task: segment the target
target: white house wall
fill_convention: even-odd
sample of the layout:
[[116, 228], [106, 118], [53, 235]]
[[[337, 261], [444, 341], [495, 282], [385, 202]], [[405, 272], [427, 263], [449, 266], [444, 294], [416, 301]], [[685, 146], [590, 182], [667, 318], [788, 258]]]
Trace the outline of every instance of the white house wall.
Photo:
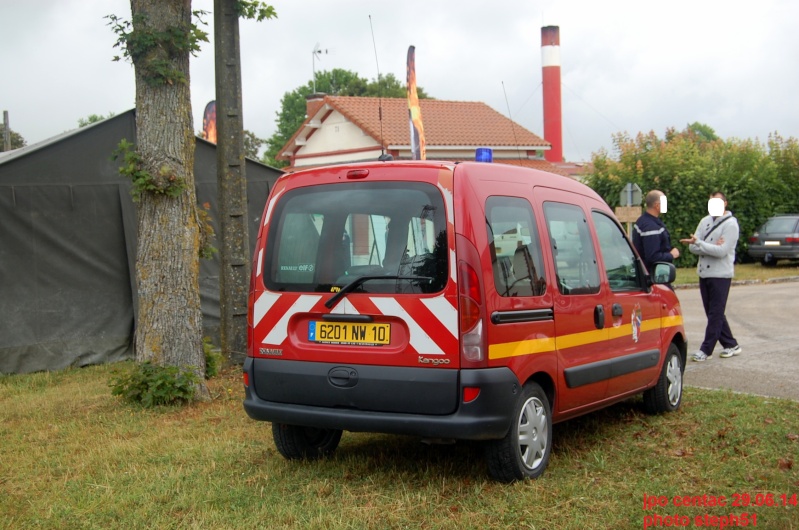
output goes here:
[[316, 156], [308, 158], [296, 158], [294, 166], [297, 167], [328, 165], [364, 161], [377, 160], [382, 151], [378, 148], [370, 151], [362, 151], [331, 155], [327, 156]]
[[337, 111], [333, 111], [322, 123], [321, 127], [312, 135], [308, 139], [306, 145], [301, 148], [298, 154], [304, 156], [319, 153], [328, 153], [343, 150], [359, 149], [369, 147], [374, 147], [379, 150], [379, 143], [365, 133], [358, 127], [347, 119]]

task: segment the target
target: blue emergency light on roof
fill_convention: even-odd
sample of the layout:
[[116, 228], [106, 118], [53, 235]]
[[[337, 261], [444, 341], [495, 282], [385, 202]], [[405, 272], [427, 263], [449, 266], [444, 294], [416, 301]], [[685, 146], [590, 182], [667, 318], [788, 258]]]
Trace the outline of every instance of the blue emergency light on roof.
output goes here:
[[480, 162], [487, 162], [489, 163], [493, 162], [493, 152], [491, 148], [477, 148], [475, 154], [475, 161]]

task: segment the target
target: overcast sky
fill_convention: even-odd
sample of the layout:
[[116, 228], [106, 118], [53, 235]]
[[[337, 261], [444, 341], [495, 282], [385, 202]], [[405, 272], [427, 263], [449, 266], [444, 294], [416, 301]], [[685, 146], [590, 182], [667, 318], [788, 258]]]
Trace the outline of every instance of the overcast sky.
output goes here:
[[[272, 0], [279, 18], [263, 22], [241, 21], [244, 127], [265, 139], [273, 134], [282, 96], [312, 79], [314, 46], [328, 51], [315, 61], [316, 71], [343, 68], [370, 80], [389, 72], [404, 81], [407, 46], [416, 45], [417, 83], [431, 96], [442, 100], [481, 101], [542, 137], [541, 26], [560, 26], [564, 157], [570, 161], [584, 161], [601, 148], [612, 149], [612, 134], [655, 131], [661, 138], [669, 126], [680, 129], [695, 121], [709, 125], [723, 138], [752, 138], [765, 142], [771, 132], [799, 139], [799, 3], [794, 0], [672, 0], [664, 3], [641, 0], [490, 0], [408, 0], [401, 2], [354, 0]], [[30, 145], [77, 127], [79, 119], [95, 114], [121, 113], [135, 106], [133, 65], [113, 61], [115, 37], [104, 17], [111, 14], [130, 20], [130, 3], [124, 0], [0, 0], [0, 110], [8, 110], [11, 128], [23, 136]], [[205, 104], [214, 98], [213, 15], [206, 16], [211, 41], [191, 63], [191, 87], [195, 130], [200, 130]], [[193, 8], [213, 12], [213, 0], [193, 0]]]

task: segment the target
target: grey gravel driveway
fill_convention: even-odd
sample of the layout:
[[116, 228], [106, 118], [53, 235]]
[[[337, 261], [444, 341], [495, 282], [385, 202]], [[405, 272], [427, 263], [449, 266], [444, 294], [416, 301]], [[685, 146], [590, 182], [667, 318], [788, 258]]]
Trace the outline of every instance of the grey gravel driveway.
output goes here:
[[724, 359], [719, 357], [721, 346], [717, 346], [712, 358], [701, 364], [690, 360], [690, 355], [697, 350], [703, 340], [706, 320], [698, 288], [678, 288], [676, 292], [681, 304], [688, 341], [689, 358], [685, 372], [684, 385], [706, 388], [724, 389], [753, 394], [799, 400], [799, 278], [789, 278], [782, 281], [750, 284], [734, 284], [731, 289], [726, 314], [732, 330], [743, 350], [740, 356]]

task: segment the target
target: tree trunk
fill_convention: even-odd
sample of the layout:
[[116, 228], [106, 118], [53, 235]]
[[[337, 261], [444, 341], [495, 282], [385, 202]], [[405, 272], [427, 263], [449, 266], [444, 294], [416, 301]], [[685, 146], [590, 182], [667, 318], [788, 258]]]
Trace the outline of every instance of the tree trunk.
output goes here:
[[[183, 190], [176, 196], [146, 191], [139, 197], [138, 222], [138, 241], [136, 271], [139, 306], [135, 343], [136, 361], [150, 361], [156, 364], [191, 368], [198, 375], [197, 398], [206, 399], [209, 394], [204, 382], [205, 360], [202, 344], [202, 319], [199, 290], [199, 255], [200, 239], [193, 168], [195, 146], [189, 84], [189, 51], [166, 53], [160, 48], [142, 57], [133, 57], [136, 74], [136, 108], [137, 150], [141, 158], [143, 169], [167, 186], [169, 182], [184, 182]], [[135, 32], [146, 28], [157, 31], [178, 27], [190, 28], [191, 22], [191, 0], [130, 0]], [[154, 56], [168, 61], [169, 67], [185, 76], [185, 82], [179, 81], [154, 84], [148, 81], [142, 62], [152, 60]]]

